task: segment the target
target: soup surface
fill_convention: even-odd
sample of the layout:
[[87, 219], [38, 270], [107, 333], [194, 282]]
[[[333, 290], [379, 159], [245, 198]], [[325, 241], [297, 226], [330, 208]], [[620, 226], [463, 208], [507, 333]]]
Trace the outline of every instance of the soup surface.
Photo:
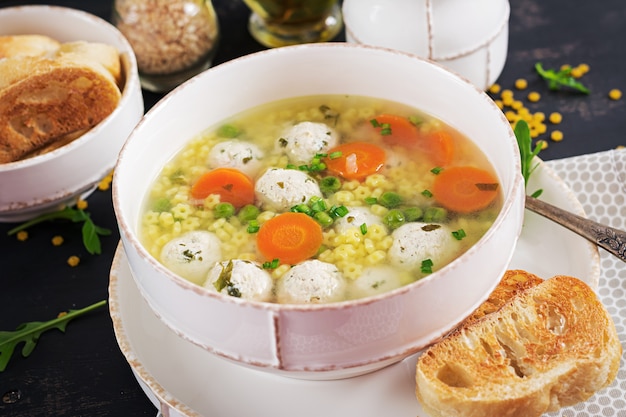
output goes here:
[[421, 279], [451, 262], [479, 240], [494, 221], [503, 203], [498, 180], [486, 158], [472, 141], [441, 121], [406, 105], [368, 97], [329, 95], [294, 98], [266, 104], [237, 115], [197, 135], [162, 170], [148, 194], [142, 220], [141, 239], [149, 252], [175, 273], [205, 288], [237, 297], [278, 303], [327, 303], [376, 295]]

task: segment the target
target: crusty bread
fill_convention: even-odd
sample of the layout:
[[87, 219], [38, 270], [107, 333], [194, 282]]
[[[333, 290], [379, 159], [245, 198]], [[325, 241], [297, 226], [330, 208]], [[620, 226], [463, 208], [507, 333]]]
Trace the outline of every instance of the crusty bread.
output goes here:
[[416, 396], [427, 413], [437, 417], [537, 417], [545, 413], [586, 400], [595, 392], [609, 385], [616, 376], [619, 366], [622, 350], [612, 319], [591, 288], [580, 279], [564, 276], [557, 276], [519, 291], [498, 309], [460, 328], [448, 337], [428, 349], [420, 356], [416, 369]]
[[88, 44], [84, 42], [73, 42], [60, 45], [56, 50], [35, 56], [15, 56], [0, 60], [0, 163], [11, 162], [36, 153], [58, 140], [75, 137], [77, 132], [84, 132], [97, 124], [113, 112], [122, 96], [117, 82], [121, 79], [121, 72], [118, 52], [114, 47], [100, 44]]
[[40, 35], [9, 35], [5, 36], [0, 36], [0, 59], [4, 58], [26, 56], [36, 56], [52, 52], [59, 48], [61, 44], [56, 40], [46, 36]]

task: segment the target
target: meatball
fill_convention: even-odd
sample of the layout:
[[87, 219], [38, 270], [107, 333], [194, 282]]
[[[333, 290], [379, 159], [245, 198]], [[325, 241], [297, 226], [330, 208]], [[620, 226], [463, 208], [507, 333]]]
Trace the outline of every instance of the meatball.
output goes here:
[[424, 260], [430, 259], [436, 269], [449, 262], [457, 256], [460, 249], [460, 244], [452, 235], [451, 231], [446, 225], [438, 224], [430, 224], [418, 222], [412, 222], [404, 225], [395, 230], [392, 234], [393, 242], [388, 252], [390, 261], [393, 265], [411, 270], [419, 270]]
[[308, 303], [325, 303], [344, 300], [346, 288], [345, 279], [335, 265], [317, 260], [307, 260], [293, 267], [277, 281], [276, 293], [278, 302], [283, 303], [301, 304]]
[[161, 251], [160, 258], [161, 262], [169, 269], [173, 272], [195, 283], [200, 284], [204, 282], [207, 273], [214, 263], [218, 261], [221, 257], [221, 243], [218, 237], [212, 233], [207, 231], [191, 231], [166, 243]]
[[334, 223], [334, 227], [338, 233], [344, 233], [351, 228], [359, 228], [363, 223], [367, 226], [378, 225], [384, 225], [382, 219], [378, 216], [372, 213], [368, 207], [363, 207], [357, 206], [355, 207], [349, 207], [346, 215], [337, 219]]
[[217, 292], [216, 282], [220, 281], [217, 285], [223, 287], [220, 291], [222, 293], [251, 300], [262, 301], [269, 301], [272, 295], [273, 280], [268, 272], [256, 263], [249, 261], [237, 259], [227, 261], [222, 261], [215, 264], [208, 273], [204, 287]]
[[354, 280], [351, 284], [350, 292], [351, 298], [361, 298], [381, 294], [390, 291], [403, 285], [401, 273], [396, 269], [388, 265], [386, 266], [379, 266], [369, 267], [364, 270], [361, 276]]
[[298, 204], [305, 203], [309, 201], [312, 196], [323, 197], [317, 182], [310, 177], [306, 173], [297, 170], [277, 168], [270, 168], [261, 175], [256, 182], [255, 187], [256, 198], [261, 204], [264, 209], [280, 211], [285, 211]]
[[305, 121], [297, 124], [288, 129], [277, 141], [277, 145], [288, 157], [291, 163], [298, 165], [309, 164], [316, 154], [323, 153], [334, 147], [338, 144], [338, 135], [332, 128], [325, 124]]
[[257, 146], [251, 143], [235, 139], [217, 143], [210, 151], [208, 155], [207, 162], [208, 166], [212, 169], [221, 167], [234, 168], [244, 173], [253, 178], [258, 174], [262, 166], [261, 160], [264, 156], [264, 152]]

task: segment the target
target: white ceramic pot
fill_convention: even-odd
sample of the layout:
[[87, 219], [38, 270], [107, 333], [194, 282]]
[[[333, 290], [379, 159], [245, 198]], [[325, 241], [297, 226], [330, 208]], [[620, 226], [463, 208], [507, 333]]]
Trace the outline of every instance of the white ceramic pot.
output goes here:
[[[120, 154], [113, 183], [113, 200], [122, 240], [133, 277], [142, 295], [156, 315], [178, 335], [215, 354], [255, 369], [299, 378], [320, 379], [342, 378], [366, 373], [398, 361], [441, 338], [481, 303], [498, 283], [512, 256], [521, 228], [523, 217], [524, 189], [517, 145], [508, 121], [485, 93], [436, 64], [407, 53], [345, 43], [326, 43], [277, 48], [246, 56], [212, 68], [175, 89], [151, 109], [133, 131]], [[411, 105], [441, 119], [475, 141], [493, 165], [499, 178], [504, 198], [503, 210], [481, 240], [455, 261], [424, 279], [376, 297], [319, 305], [288, 305], [250, 301], [209, 291], [178, 276], [167, 269], [144, 248], [139, 237], [140, 222], [146, 193], [164, 164], [194, 136], [230, 116], [261, 104], [287, 98], [317, 94], [343, 94], [379, 97]]]
[[481, 89], [487, 89], [498, 78], [505, 64], [508, 45], [508, 24], [510, 9], [509, 0], [343, 0], [343, 12], [347, 41], [357, 43], [387, 47], [411, 53], [441, 63], [451, 70], [466, 78]]

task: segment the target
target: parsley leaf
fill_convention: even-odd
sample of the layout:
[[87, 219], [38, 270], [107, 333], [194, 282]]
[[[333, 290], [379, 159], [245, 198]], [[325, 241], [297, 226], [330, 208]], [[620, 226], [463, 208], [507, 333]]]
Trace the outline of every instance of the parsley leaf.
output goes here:
[[37, 321], [20, 324], [14, 331], [0, 331], [0, 372], [5, 370], [17, 346], [23, 344], [21, 351], [23, 357], [28, 357], [34, 349], [41, 335], [45, 332], [55, 328], [65, 333], [66, 326], [71, 320], [98, 308], [105, 305], [107, 301], [103, 300], [82, 309], [76, 310], [70, 310], [61, 314], [56, 318], [52, 320], [44, 322]]
[[[534, 157], [537, 156], [541, 149], [541, 145], [537, 143], [534, 149], [532, 147], [532, 139], [530, 135], [530, 130], [527, 122], [523, 120], [519, 120], [515, 126], [514, 131], [520, 152], [521, 162], [521, 169], [525, 184], [527, 186], [530, 176], [539, 164], [533, 162]], [[542, 192], [542, 190], [537, 190], [531, 195], [534, 197], [538, 197]]]
[[570, 88], [581, 92], [585, 94], [590, 94], [590, 90], [574, 78], [571, 73], [572, 69], [568, 68], [562, 69], [558, 71], [551, 69], [544, 69], [541, 63], [535, 63], [535, 69], [542, 78], [548, 82], [548, 85], [551, 90], [558, 90], [564, 87]]

